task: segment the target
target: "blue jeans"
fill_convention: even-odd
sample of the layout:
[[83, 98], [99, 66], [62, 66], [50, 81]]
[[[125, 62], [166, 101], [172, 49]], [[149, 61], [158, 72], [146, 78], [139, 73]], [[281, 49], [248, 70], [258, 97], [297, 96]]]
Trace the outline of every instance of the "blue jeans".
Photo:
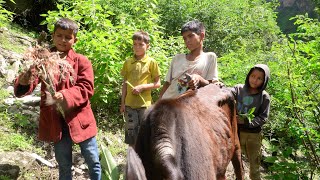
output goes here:
[[[70, 136], [69, 131], [63, 130], [63, 132], [62, 139], [58, 142], [54, 144], [55, 154], [55, 156], [59, 166], [59, 180], [71, 180], [72, 178], [72, 174], [71, 170], [72, 164], [72, 148], [73, 142]], [[89, 170], [90, 179], [93, 180], [100, 180], [101, 178], [101, 167], [99, 159], [99, 153], [96, 138], [92, 137], [80, 143], [79, 144], [79, 145], [81, 149], [81, 153], [83, 156], [88, 166]]]

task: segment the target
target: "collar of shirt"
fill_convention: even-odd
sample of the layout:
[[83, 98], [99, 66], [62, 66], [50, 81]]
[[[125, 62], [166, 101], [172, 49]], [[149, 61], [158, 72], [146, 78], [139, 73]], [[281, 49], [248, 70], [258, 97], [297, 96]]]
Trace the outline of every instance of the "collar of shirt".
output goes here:
[[148, 61], [148, 57], [146, 54], [142, 59], [138, 60], [137, 60], [133, 57], [130, 59], [131, 63], [131, 64], [139, 62], [146, 63]]

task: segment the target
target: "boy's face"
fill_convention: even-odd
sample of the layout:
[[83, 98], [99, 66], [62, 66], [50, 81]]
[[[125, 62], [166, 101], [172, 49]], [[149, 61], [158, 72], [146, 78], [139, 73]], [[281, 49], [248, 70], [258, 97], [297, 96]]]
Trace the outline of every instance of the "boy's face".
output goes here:
[[73, 45], [77, 40], [73, 33], [73, 30], [67, 29], [65, 30], [61, 28], [57, 28], [55, 32], [53, 34], [53, 42], [58, 51], [65, 52], [69, 51]]
[[185, 44], [187, 48], [191, 51], [192, 51], [200, 47], [201, 47], [204, 37], [204, 32], [201, 32], [199, 35], [194, 32], [190, 31], [185, 31], [187, 32], [183, 32], [182, 34], [184, 41]]
[[135, 56], [140, 57], [140, 56], [144, 56], [146, 52], [149, 47], [149, 44], [147, 44], [142, 40], [133, 40], [133, 49]]
[[264, 72], [256, 69], [254, 69], [251, 73], [249, 77], [249, 84], [251, 88], [256, 89], [260, 88], [263, 85], [264, 81]]

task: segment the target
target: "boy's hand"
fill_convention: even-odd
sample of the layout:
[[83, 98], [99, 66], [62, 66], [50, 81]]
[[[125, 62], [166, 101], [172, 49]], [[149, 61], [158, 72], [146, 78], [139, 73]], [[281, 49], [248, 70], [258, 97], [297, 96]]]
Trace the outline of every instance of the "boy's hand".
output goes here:
[[63, 94], [60, 92], [56, 92], [54, 96], [53, 97], [54, 100], [57, 100], [55, 101], [59, 103], [62, 102], [64, 99]]
[[34, 75], [36, 70], [34, 66], [31, 66], [28, 71], [24, 73], [19, 76], [19, 84], [22, 85], [29, 85], [30, 83], [30, 79], [32, 75]]
[[188, 86], [189, 88], [194, 90], [195, 89], [200, 86], [200, 83], [203, 78], [199, 75], [197, 74], [193, 74], [188, 76], [192, 77], [191, 78], [188, 82]]
[[121, 104], [120, 109], [120, 113], [124, 113], [125, 111], [125, 105], [123, 104]]
[[144, 89], [143, 85], [137, 85], [139, 86], [135, 86], [132, 91], [133, 94], [137, 95], [141, 93]]
[[219, 86], [221, 88], [225, 86], [222, 82], [217, 81], [212, 84]]
[[244, 124], [244, 119], [238, 115], [236, 115], [238, 125], [239, 124]]
[[62, 94], [63, 93], [57, 92], [56, 92], [54, 96], [50, 96], [52, 95], [47, 91], [45, 91], [46, 96], [45, 105], [48, 106], [58, 103], [62, 102], [64, 98]]

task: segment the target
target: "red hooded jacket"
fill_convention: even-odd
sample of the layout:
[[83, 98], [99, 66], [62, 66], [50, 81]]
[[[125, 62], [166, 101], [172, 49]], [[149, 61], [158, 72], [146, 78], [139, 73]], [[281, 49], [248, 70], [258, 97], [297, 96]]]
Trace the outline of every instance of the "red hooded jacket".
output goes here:
[[[89, 99], [91, 98], [94, 92], [94, 76], [91, 62], [84, 56], [76, 53], [73, 49], [70, 49], [67, 55], [66, 59], [74, 69], [73, 84], [70, 81], [69, 77], [67, 77], [58, 84], [56, 86], [56, 92], [60, 92], [64, 95], [64, 100], [62, 104], [65, 116], [65, 121], [68, 126], [71, 138], [76, 143], [82, 142], [96, 135], [97, 133], [97, 126], [91, 107]], [[45, 92], [46, 88], [45, 84], [41, 83], [40, 119], [39, 124], [39, 140], [58, 142], [62, 136], [62, 130], [61, 115], [57, 110], [56, 105], [46, 106], [45, 104], [46, 96]], [[41, 81], [39, 78], [36, 77], [32, 84], [25, 86], [19, 84], [18, 77], [15, 82], [15, 95], [18, 97], [24, 96], [30, 94]]]

